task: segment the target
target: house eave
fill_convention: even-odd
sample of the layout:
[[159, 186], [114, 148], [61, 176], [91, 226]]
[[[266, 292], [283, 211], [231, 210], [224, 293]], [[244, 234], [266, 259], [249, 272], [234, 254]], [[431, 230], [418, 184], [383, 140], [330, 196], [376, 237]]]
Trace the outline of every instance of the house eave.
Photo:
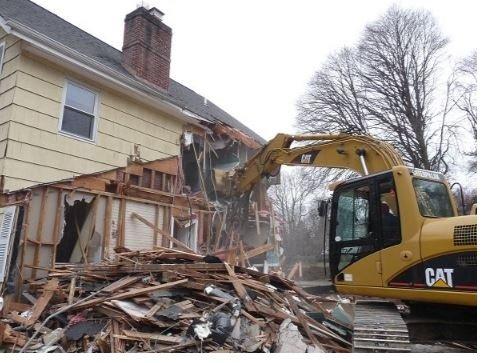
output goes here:
[[157, 91], [143, 83], [130, 78], [119, 72], [56, 41], [20, 23], [13, 20], [5, 20], [0, 16], [0, 25], [7, 34], [13, 35], [25, 41], [24, 49], [29, 52], [44, 58], [54, 63], [76, 72], [82, 71], [82, 75], [97, 82], [102, 83], [147, 105], [155, 108], [178, 119], [183, 122], [202, 128], [207, 131], [211, 131], [200, 123], [200, 121], [212, 123], [204, 118], [171, 102], [167, 94]]

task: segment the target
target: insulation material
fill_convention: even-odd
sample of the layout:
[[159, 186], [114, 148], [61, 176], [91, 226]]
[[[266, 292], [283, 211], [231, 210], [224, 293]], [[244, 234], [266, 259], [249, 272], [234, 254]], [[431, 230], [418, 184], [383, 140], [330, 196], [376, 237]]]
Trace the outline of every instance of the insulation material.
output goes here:
[[[136, 219], [131, 217], [131, 213], [136, 213], [155, 225], [156, 223], [156, 205], [131, 201], [129, 200], [126, 205], [125, 234], [125, 247], [132, 250], [152, 249], [154, 241], [153, 229]], [[159, 215], [159, 220], [162, 221], [162, 215]]]

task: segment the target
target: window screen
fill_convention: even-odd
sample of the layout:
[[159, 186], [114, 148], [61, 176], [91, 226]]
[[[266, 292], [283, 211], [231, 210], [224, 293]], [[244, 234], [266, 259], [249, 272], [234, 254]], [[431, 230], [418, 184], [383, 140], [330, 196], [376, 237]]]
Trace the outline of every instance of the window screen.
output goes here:
[[96, 93], [76, 84], [69, 82], [68, 81], [63, 114], [61, 129], [64, 132], [87, 139], [94, 140], [95, 111], [96, 99]]

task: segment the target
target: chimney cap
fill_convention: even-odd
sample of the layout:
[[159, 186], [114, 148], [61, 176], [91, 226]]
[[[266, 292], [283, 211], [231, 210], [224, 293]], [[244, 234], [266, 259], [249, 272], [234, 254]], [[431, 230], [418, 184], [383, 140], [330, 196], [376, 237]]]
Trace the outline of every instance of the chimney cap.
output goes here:
[[152, 7], [149, 11], [150, 14], [162, 20], [162, 19], [165, 14], [160, 10], [155, 7]]

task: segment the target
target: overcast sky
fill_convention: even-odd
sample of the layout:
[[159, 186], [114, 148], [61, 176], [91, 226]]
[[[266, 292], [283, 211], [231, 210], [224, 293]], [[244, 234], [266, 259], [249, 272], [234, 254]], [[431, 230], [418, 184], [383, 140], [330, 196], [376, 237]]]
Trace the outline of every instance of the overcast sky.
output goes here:
[[[218, 0], [144, 0], [145, 5], [157, 7], [165, 13], [164, 22], [173, 29], [173, 40], [171, 62], [171, 78], [175, 79], [209, 99], [267, 139], [279, 132], [292, 132], [296, 111], [295, 104], [304, 91], [309, 80], [330, 53], [344, 46], [350, 46], [356, 42], [365, 24], [376, 19], [393, 3], [406, 7], [422, 7], [430, 10], [437, 19], [442, 30], [451, 40], [449, 52], [457, 57], [465, 56], [476, 48], [480, 11], [477, 0], [444, 1], [440, 0], [318, 1]], [[124, 16], [141, 4], [142, 0], [88, 0], [76, 1], [54, 0], [35, 0], [35, 2], [118, 49], [122, 48]]]

